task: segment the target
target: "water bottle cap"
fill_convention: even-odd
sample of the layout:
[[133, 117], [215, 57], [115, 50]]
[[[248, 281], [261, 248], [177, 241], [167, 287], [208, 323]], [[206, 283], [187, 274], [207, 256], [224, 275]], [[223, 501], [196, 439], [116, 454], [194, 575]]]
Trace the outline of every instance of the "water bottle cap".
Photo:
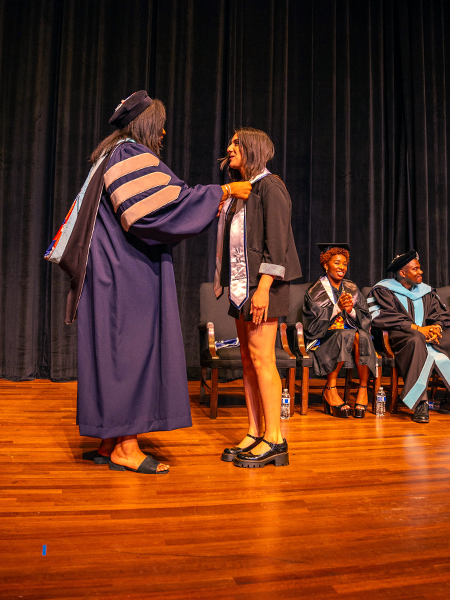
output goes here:
[[378, 390], [378, 392], [380, 392], [384, 391], [382, 386], [380, 386]]
[[288, 389], [286, 388], [284, 389], [283, 390], [283, 394], [287, 394], [288, 393]]

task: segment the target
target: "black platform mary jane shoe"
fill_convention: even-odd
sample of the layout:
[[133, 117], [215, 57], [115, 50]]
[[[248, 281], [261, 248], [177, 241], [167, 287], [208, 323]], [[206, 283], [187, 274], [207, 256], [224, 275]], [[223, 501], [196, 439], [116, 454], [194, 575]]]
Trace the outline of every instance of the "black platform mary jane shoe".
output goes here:
[[[355, 403], [354, 410], [353, 414], [354, 418], [364, 418], [367, 410], [367, 405], [368, 404], [364, 405], [357, 403]], [[359, 386], [359, 388], [366, 389], [367, 389], [367, 386]]]
[[247, 433], [247, 437], [251, 438], [255, 441], [246, 447], [242, 448], [237, 446], [229, 448], [225, 448], [221, 456], [221, 460], [227, 462], [232, 462], [235, 457], [240, 453], [249, 451], [253, 448], [257, 446], [263, 439], [263, 437], [256, 437]]
[[263, 439], [261, 440], [269, 446], [269, 450], [258, 455], [254, 455], [250, 451], [246, 452], [241, 452], [234, 458], [233, 463], [235, 466], [245, 468], [261, 468], [269, 464], [273, 463], [276, 467], [289, 465], [289, 461], [288, 444], [284, 438], [282, 444], [276, 444]]
[[326, 386], [322, 393], [323, 405], [325, 414], [331, 415], [338, 418], [348, 418], [351, 413], [351, 409], [349, 405], [344, 403], [340, 405], [336, 406], [330, 405], [326, 399], [324, 394], [326, 389], [333, 389], [337, 387], [335, 386], [330, 387]]

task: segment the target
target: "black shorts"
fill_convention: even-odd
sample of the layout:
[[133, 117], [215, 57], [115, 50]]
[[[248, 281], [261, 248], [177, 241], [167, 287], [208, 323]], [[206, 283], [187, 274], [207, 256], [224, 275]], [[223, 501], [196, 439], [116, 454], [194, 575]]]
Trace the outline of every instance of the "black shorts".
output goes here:
[[[276, 318], [289, 315], [289, 298], [290, 282], [286, 282], [281, 280], [274, 280], [270, 288], [269, 295], [269, 303], [268, 318]], [[245, 321], [252, 321], [252, 314], [250, 313], [251, 305], [251, 299], [257, 288], [258, 287], [251, 287], [249, 291], [249, 298], [239, 311], [234, 305], [230, 303], [228, 314], [235, 319], [239, 319], [242, 313]]]

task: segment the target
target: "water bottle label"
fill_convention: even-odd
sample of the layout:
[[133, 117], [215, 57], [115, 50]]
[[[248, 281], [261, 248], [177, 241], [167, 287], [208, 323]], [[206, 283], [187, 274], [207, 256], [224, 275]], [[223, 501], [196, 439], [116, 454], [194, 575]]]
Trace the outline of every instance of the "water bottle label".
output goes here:
[[282, 403], [285, 404], [289, 404], [289, 400], [291, 399], [288, 398], [282, 398]]

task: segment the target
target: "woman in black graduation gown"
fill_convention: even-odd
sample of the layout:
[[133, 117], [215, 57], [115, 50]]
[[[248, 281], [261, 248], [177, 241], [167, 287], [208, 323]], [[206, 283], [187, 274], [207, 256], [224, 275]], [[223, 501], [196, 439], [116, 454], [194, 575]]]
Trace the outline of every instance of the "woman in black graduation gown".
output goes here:
[[351, 368], [357, 367], [360, 381], [353, 417], [364, 418], [368, 402], [367, 387], [370, 370], [375, 376], [376, 364], [376, 356], [370, 332], [371, 320], [366, 300], [354, 282], [343, 278], [347, 271], [349, 259], [349, 248], [347, 244], [336, 246], [328, 244], [317, 244], [321, 250], [320, 262], [325, 274], [309, 288], [305, 296], [303, 308], [303, 321], [308, 348], [312, 351], [315, 376], [327, 376], [327, 384], [323, 392], [324, 411], [336, 417], [347, 418], [351, 412], [350, 406], [343, 402], [336, 389], [337, 376], [342, 367]]
[[[226, 166], [232, 180], [250, 180], [252, 191], [247, 202], [230, 199], [223, 208], [219, 222], [215, 284], [216, 295], [220, 296], [224, 287], [229, 286], [230, 307], [229, 314], [235, 318], [242, 359], [245, 395], [249, 419], [248, 433], [238, 445], [224, 450], [222, 460], [233, 463], [239, 467], [262, 467], [272, 462], [277, 466], [289, 464], [287, 441], [282, 437], [280, 426], [281, 384], [275, 361], [275, 342], [279, 317], [289, 314], [289, 281], [302, 276], [291, 226], [291, 199], [283, 182], [267, 170], [266, 163], [273, 157], [274, 149], [271, 140], [264, 132], [251, 128], [239, 128], [235, 133], [227, 150], [228, 156], [222, 163], [222, 169]], [[262, 415], [265, 422], [265, 430], [262, 429]]]

